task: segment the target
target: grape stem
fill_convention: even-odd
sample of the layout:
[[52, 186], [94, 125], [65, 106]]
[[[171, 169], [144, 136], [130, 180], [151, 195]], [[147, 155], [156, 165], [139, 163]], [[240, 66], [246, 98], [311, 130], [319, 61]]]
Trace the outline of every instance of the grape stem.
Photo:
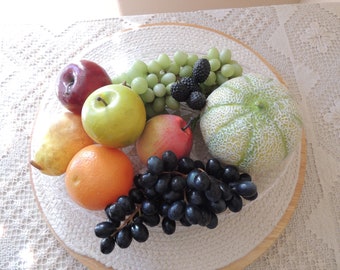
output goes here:
[[136, 208], [133, 213], [130, 214], [117, 229], [111, 236], [113, 237], [114, 236], [128, 224], [131, 222], [137, 213], [140, 213], [141, 206], [139, 203], [136, 207]]
[[[188, 174], [183, 173], [179, 171], [175, 170], [176, 171], [165, 171], [162, 173], [167, 174], [175, 174], [179, 175], [183, 177], [187, 177]], [[199, 171], [204, 172], [206, 171], [201, 168], [197, 168]]]

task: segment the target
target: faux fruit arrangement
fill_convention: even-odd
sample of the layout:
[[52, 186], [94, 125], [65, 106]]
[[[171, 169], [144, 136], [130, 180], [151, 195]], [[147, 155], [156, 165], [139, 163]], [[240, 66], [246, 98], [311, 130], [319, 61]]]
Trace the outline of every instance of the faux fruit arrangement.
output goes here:
[[[94, 229], [95, 235], [101, 239], [100, 248], [102, 253], [108, 254], [117, 246], [127, 248], [133, 240], [144, 243], [149, 237], [148, 227], [160, 225], [164, 233], [169, 235], [175, 233], [177, 224], [185, 226], [199, 225], [212, 229], [218, 225], [218, 214], [225, 211], [240, 212], [244, 200], [255, 200], [259, 194], [251, 175], [258, 172], [265, 173], [276, 168], [295, 147], [301, 136], [301, 121], [295, 104], [284, 85], [276, 80], [257, 74], [244, 74], [241, 65], [231, 58], [231, 50], [212, 48], [202, 57], [177, 50], [172, 59], [166, 53], [147, 63], [140, 60], [135, 61], [129, 70], [110, 78], [106, 71], [96, 63], [86, 60], [66, 66], [60, 73], [58, 84], [58, 99], [69, 112], [62, 112], [69, 117], [51, 125], [30, 163], [44, 174], [53, 175], [65, 174], [65, 187], [71, 198], [80, 206], [90, 210], [104, 210], [108, 219], [97, 224]], [[198, 126], [211, 156], [206, 160], [194, 160], [190, 155], [194, 141], [193, 129]], [[138, 156], [144, 167], [144, 172], [135, 170], [124, 148], [131, 145], [135, 147]], [[188, 122], [178, 113], [182, 105], [191, 109], [192, 117]]]

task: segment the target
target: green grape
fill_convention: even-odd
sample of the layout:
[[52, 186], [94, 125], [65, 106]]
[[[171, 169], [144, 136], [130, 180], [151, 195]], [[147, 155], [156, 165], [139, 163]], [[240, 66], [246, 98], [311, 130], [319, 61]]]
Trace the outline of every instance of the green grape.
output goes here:
[[171, 87], [173, 83], [169, 83], [171, 84], [166, 85], [166, 95], [171, 95]]
[[180, 69], [179, 76], [182, 77], [190, 77], [192, 74], [193, 67], [192, 66], [187, 64], [187, 65], [181, 67]]
[[112, 81], [113, 85], [115, 83], [121, 84], [119, 83], [128, 82], [130, 83], [131, 81], [130, 82], [129, 77], [127, 73], [125, 72], [124, 72], [119, 75], [113, 78], [114, 81]]
[[219, 59], [219, 54], [220, 54], [218, 49], [214, 47], [212, 48], [210, 48], [207, 53], [207, 57], [209, 60], [212, 59]]
[[220, 58], [219, 58], [221, 62], [222, 65], [226, 64], [231, 62], [231, 50], [229, 49], [223, 49], [220, 53]]
[[216, 71], [220, 69], [221, 65], [220, 61], [218, 60], [220, 59], [214, 58], [212, 59], [209, 60], [209, 61], [211, 69], [211, 71], [215, 72]]
[[223, 76], [228, 78], [234, 75], [235, 69], [233, 65], [231, 64], [224, 64], [221, 68], [221, 72], [223, 75]]
[[140, 74], [143, 74], [145, 76], [147, 74], [148, 70], [146, 63], [141, 60], [136, 60], [133, 64], [131, 68], [133, 70], [134, 70]]
[[234, 72], [233, 77], [237, 77], [242, 75], [243, 71], [243, 69], [241, 65], [235, 61], [232, 64], [232, 65], [234, 68]]
[[171, 60], [167, 54], [163, 53], [159, 55], [157, 59], [157, 62], [161, 65], [162, 69], [166, 69], [170, 66], [171, 62]]
[[146, 92], [148, 88], [148, 84], [146, 79], [141, 77], [137, 77], [133, 79], [131, 83], [131, 89], [140, 95]]
[[176, 79], [177, 79], [175, 74], [170, 72], [168, 72], [164, 74], [161, 79], [161, 83], [165, 85], [167, 85], [176, 81]]
[[162, 69], [161, 65], [155, 60], [153, 60], [149, 62], [147, 66], [149, 74], [150, 73], [152, 73], [159, 74]]
[[121, 74], [120, 75], [116, 75], [111, 78], [112, 85], [113, 84], [119, 84], [123, 83], [122, 77]]
[[146, 106], [145, 107], [147, 118], [150, 119], [152, 117], [156, 116], [157, 114], [153, 109], [152, 103], [148, 103], [144, 105]]
[[176, 51], [173, 58], [174, 58], [175, 63], [176, 63], [180, 66], [184, 66], [186, 63], [188, 56], [188, 54], [182, 51]]
[[172, 62], [169, 67], [168, 67], [166, 71], [169, 73], [174, 73], [172, 74], [178, 75], [180, 71], [180, 65], [176, 64], [178, 63]]
[[155, 113], [160, 113], [164, 111], [165, 109], [165, 98], [163, 97], [156, 97], [152, 104], [152, 108]]
[[153, 88], [154, 95], [157, 97], [162, 97], [166, 95], [166, 88], [164, 84], [163, 83], [160, 83], [156, 84]]
[[147, 75], [146, 79], [148, 83], [148, 87], [153, 88], [159, 81], [158, 76], [156, 74], [152, 73], [151, 73]]
[[193, 54], [189, 55], [187, 59], [187, 63], [186, 64], [192, 67], [199, 58], [196, 54]]
[[127, 73], [127, 77], [128, 75], [126, 82], [130, 85], [131, 85], [133, 80], [136, 78], [144, 78], [144, 76], [143, 75], [139, 73], [134, 71], [135, 70], [129, 70]]
[[225, 77], [222, 73], [221, 71], [217, 71], [216, 74], [216, 80], [218, 85], [221, 85], [228, 80], [228, 77]]
[[216, 88], [215, 86], [217, 85], [209, 86], [208, 86], [203, 83], [201, 84], [200, 85], [201, 91], [205, 96], [209, 96], [209, 94]]
[[160, 81], [162, 77], [166, 72], [167, 71], [164, 71], [163, 69], [159, 71], [161, 72], [158, 73], [158, 77], [159, 81]]
[[118, 75], [117, 77], [112, 77], [111, 79], [111, 83], [114, 84], [120, 84], [121, 82], [119, 79]]
[[209, 75], [205, 82], [203, 83], [207, 86], [211, 86], [215, 84], [216, 84], [216, 76], [215, 72], [210, 71]]
[[155, 94], [153, 90], [150, 88], [148, 88], [146, 92], [140, 95], [140, 96], [142, 99], [144, 103], [149, 103], [153, 102], [155, 98]]
[[178, 110], [180, 107], [180, 103], [176, 100], [170, 95], [169, 95], [165, 97], [165, 103], [167, 107], [173, 110]]
[[[200, 57], [196, 54], [188, 54], [182, 51], [176, 51], [172, 60], [167, 53], [160, 53], [156, 60], [152, 60], [146, 64], [144, 61], [140, 60], [135, 61], [129, 70], [119, 75], [115, 75], [112, 79], [112, 83], [118, 84], [126, 82], [130, 86], [132, 90], [139, 94], [143, 101], [147, 112], [148, 118], [166, 112], [165, 108], [177, 111], [180, 107], [180, 103], [173, 98], [171, 94], [171, 86], [180, 78], [192, 76], [193, 66]], [[231, 49], [224, 49], [220, 51], [215, 47], [211, 47], [203, 57], [209, 60], [211, 69], [208, 77], [204, 83], [200, 84], [201, 91], [207, 96], [218, 86], [221, 85], [230, 78], [236, 77], [242, 75], [243, 69], [239, 63], [231, 58], [232, 54]]]

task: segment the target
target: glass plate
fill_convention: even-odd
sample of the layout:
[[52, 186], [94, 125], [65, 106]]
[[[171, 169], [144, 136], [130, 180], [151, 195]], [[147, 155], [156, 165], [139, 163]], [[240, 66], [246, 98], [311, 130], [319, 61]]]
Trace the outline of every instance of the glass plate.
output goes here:
[[[257, 184], [259, 192], [258, 199], [245, 205], [241, 212], [237, 213], [226, 212], [219, 215], [219, 225], [216, 229], [211, 230], [197, 226], [187, 227], [179, 226], [174, 235], [168, 236], [163, 234], [160, 227], [150, 228], [150, 237], [148, 241], [142, 244], [134, 241], [128, 249], [117, 248], [109, 255], [100, 254], [99, 245], [100, 239], [95, 236], [93, 230], [95, 225], [105, 219], [104, 211], [89, 211], [81, 208], [68, 197], [64, 185], [64, 177], [51, 177], [44, 175], [32, 168], [32, 183], [39, 206], [43, 214], [55, 235], [69, 250], [82, 257], [92, 259], [98, 262], [99, 267], [104, 265], [116, 269], [217, 269], [230, 264], [244, 257], [263, 241], [273, 230], [284, 214], [294, 193], [299, 174], [300, 162], [300, 147], [288, 159], [281, 173], [275, 178], [262, 179]], [[246, 45], [234, 38], [222, 32], [202, 26], [177, 23], [161, 23], [157, 24], [146, 25], [118, 32], [106, 39], [95, 41], [70, 61], [85, 58], [96, 62], [103, 66], [112, 77], [127, 70], [136, 59], [147, 61], [155, 59], [161, 53], [166, 53], [171, 57], [178, 50], [201, 56], [206, 54], [209, 48], [215, 47], [221, 50], [228, 47], [232, 52], [232, 58], [241, 64], [245, 73], [256, 72], [282, 80], [273, 68], [269, 65], [265, 59]], [[55, 89], [50, 89], [43, 99], [36, 121], [32, 136], [32, 150], [38, 144], [42, 130], [51, 115], [64, 110], [55, 96]], [[198, 134], [195, 138], [195, 144], [193, 155], [206, 155], [202, 147], [196, 147], [203, 144]], [[141, 169], [133, 147], [129, 147], [123, 150], [129, 154], [136, 168]]]

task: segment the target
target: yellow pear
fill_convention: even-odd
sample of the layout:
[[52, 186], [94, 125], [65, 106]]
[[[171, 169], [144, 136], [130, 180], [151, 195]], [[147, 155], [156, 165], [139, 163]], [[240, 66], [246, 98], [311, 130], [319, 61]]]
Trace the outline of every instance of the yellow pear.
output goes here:
[[48, 175], [55, 176], [61, 175], [66, 172], [67, 166], [74, 155], [83, 148], [88, 145], [93, 144], [93, 140], [86, 133], [83, 128], [80, 115], [69, 112], [64, 112], [59, 115], [51, 122], [42, 138], [41, 142], [39, 141], [35, 152], [33, 158], [30, 162], [30, 164], [41, 171], [41, 173]]

